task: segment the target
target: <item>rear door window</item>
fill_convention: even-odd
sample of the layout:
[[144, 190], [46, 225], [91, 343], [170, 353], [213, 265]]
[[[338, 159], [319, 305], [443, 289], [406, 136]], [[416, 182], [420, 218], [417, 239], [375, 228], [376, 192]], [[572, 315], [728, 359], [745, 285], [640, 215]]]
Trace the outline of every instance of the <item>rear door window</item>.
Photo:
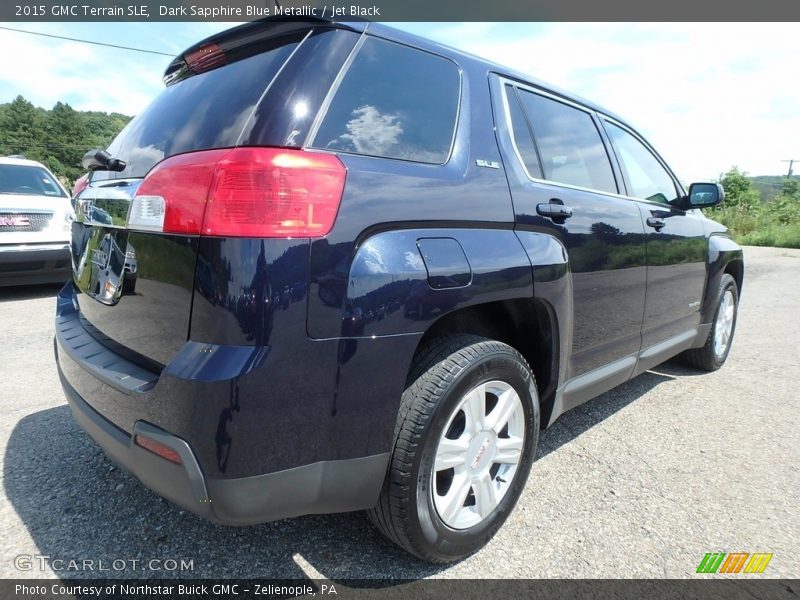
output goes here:
[[600, 134], [590, 113], [579, 108], [523, 89], [517, 90], [529, 121], [541, 159], [544, 179], [551, 181], [616, 194], [618, 190], [609, 158]]
[[454, 63], [444, 58], [399, 44], [376, 38], [368, 37], [343, 79], [312, 142], [313, 147], [358, 154], [436, 164], [445, 163], [449, 156], [455, 130], [460, 92], [460, 71]]

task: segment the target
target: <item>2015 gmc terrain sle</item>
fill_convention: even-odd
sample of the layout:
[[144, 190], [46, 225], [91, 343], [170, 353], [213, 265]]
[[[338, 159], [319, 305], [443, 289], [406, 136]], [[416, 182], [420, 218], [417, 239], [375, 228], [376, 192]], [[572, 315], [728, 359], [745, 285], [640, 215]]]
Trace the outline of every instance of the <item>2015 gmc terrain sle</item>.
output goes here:
[[694, 184], [688, 192], [645, 140], [620, 118], [589, 102], [499, 66], [378, 24], [267, 20], [234, 28], [193, 46], [169, 64], [163, 93], [124, 129], [107, 150], [86, 155], [91, 180], [78, 196], [72, 234], [73, 278], [57, 297], [56, 353], [63, 386], [77, 420], [110, 456], [160, 495], [212, 521], [241, 525], [307, 514], [367, 509], [373, 522], [391, 539], [419, 557], [440, 562], [461, 558], [483, 546], [507, 518], [527, 481], [540, 430], [571, 408], [680, 353], [702, 370], [719, 369], [730, 351], [743, 275], [742, 252], [722, 227], [698, 210], [723, 200], [718, 184]]

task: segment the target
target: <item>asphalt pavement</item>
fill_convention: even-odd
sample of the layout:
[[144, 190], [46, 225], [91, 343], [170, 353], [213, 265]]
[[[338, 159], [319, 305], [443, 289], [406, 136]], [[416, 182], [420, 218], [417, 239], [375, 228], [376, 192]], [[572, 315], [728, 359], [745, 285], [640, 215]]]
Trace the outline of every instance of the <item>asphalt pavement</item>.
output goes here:
[[[57, 286], [0, 289], [0, 396], [3, 408], [0, 427], [3, 494], [0, 498], [0, 577], [204, 577], [417, 578], [428, 577], [531, 578], [535, 577], [626, 578], [695, 577], [695, 569], [707, 551], [773, 553], [764, 577], [800, 578], [800, 251], [749, 247], [745, 249], [746, 272], [738, 326], [728, 363], [715, 374], [698, 373], [672, 360], [566, 414], [541, 436], [538, 458], [516, 510], [491, 543], [477, 554], [452, 566], [430, 565], [411, 557], [382, 538], [362, 513], [305, 517], [245, 528], [229, 528], [208, 523], [162, 500], [113, 465], [75, 423], [62, 395], [53, 359], [53, 316]], [[85, 570], [72, 570], [70, 560], [78, 560]]]

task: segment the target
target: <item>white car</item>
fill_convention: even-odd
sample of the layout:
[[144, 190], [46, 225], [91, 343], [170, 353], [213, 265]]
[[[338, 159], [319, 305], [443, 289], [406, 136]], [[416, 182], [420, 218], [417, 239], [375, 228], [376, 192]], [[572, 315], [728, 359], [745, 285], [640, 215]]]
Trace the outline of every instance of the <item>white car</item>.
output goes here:
[[71, 226], [74, 216], [69, 195], [53, 174], [39, 162], [13, 157], [0, 157], [0, 286], [34, 283], [52, 283], [66, 281], [71, 275], [71, 257], [70, 250]]

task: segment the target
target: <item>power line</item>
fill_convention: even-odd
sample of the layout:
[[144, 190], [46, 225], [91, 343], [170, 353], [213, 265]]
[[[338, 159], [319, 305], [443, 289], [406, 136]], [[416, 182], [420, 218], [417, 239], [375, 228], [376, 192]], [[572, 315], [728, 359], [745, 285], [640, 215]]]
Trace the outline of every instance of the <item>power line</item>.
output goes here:
[[175, 57], [175, 54], [119, 45], [68, 37], [45, 33], [0, 26], [0, 29], [20, 33], [28, 34], [80, 43], [107, 47], [124, 50], [171, 57]]
[[788, 162], [789, 164], [789, 168], [787, 177], [791, 179], [793, 172], [793, 166], [795, 162], [800, 162], [800, 159], [786, 159], [788, 160], [783, 160], [780, 162]]

